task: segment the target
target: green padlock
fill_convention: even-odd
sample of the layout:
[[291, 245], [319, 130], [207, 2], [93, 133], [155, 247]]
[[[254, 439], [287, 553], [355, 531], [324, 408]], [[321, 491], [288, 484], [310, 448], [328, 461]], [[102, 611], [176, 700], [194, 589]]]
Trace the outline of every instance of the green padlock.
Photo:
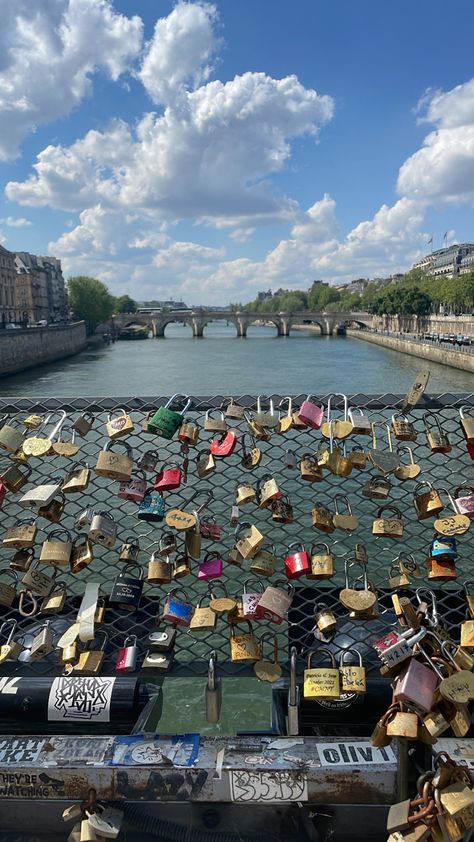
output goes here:
[[[174, 394], [164, 406], [158, 408], [148, 421], [147, 427], [149, 432], [154, 433], [168, 440], [172, 439], [174, 435], [183, 422], [184, 415], [191, 406], [191, 399], [186, 395]], [[178, 408], [182, 406], [182, 410]]]

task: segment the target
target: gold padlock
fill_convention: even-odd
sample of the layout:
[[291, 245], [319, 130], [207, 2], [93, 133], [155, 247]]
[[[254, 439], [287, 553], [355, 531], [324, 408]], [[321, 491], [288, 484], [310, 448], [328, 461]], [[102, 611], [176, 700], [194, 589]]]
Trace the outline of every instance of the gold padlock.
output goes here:
[[47, 505], [39, 508], [37, 513], [39, 517], [46, 519], [55, 524], [59, 523], [65, 506], [65, 499], [64, 495], [61, 491], [54, 495], [54, 496]]
[[418, 717], [416, 713], [401, 710], [399, 705], [398, 708], [393, 710], [387, 720], [387, 735], [390, 737], [397, 737], [416, 740], [418, 733]]
[[169, 556], [157, 558], [155, 558], [155, 553], [152, 554], [148, 564], [148, 568], [147, 579], [150, 584], [167, 584], [171, 582], [173, 569], [170, 561]]
[[[342, 604], [354, 617], [354, 619], [361, 618], [373, 609], [377, 601], [376, 593], [370, 588], [365, 565], [350, 561], [346, 558], [345, 565], [345, 587], [339, 592], [339, 599]], [[348, 576], [352, 567], [363, 571], [361, 575], [350, 581]], [[362, 581], [362, 588], [356, 588], [358, 581]]]
[[332, 533], [335, 529], [333, 520], [333, 516], [329, 510], [320, 504], [316, 503], [312, 508], [311, 515], [312, 527], [327, 534]]
[[105, 616], [105, 602], [104, 598], [98, 598], [94, 618], [94, 625], [100, 625], [103, 623]]
[[199, 600], [190, 621], [190, 629], [195, 630], [202, 630], [207, 631], [216, 629], [217, 619], [217, 614], [208, 606], [202, 606], [203, 601], [210, 598], [211, 594], [209, 592], [203, 595]]
[[194, 446], [198, 443], [199, 437], [199, 428], [196, 423], [188, 420], [184, 419], [182, 424], [178, 431], [178, 440]]
[[93, 560], [93, 546], [87, 535], [78, 536], [73, 540], [70, 559], [70, 569], [71, 573], [76, 574], [78, 573], [90, 564]]
[[[334, 573], [334, 559], [330, 552], [328, 544], [323, 543], [311, 544], [310, 552], [311, 566], [311, 572], [306, 574], [306, 578], [311, 579], [309, 580], [327, 579], [332, 577]], [[325, 552], [317, 552], [318, 548], [322, 547]]]
[[71, 669], [66, 672], [77, 675], [90, 676], [96, 675], [99, 673], [104, 661], [105, 655], [105, 649], [108, 639], [108, 635], [104, 632], [99, 632], [98, 635], [104, 636], [99, 649], [92, 649], [88, 648], [95, 642], [91, 641], [86, 644], [87, 648], [81, 652], [77, 661], [73, 666], [71, 663]]
[[95, 470], [98, 475], [123, 482], [130, 481], [133, 464], [133, 453], [131, 448], [127, 442], [116, 442], [125, 448], [125, 454], [115, 452], [112, 448], [115, 444], [111, 439], [105, 445], [103, 450], [99, 453], [96, 464]]
[[273, 575], [276, 569], [277, 559], [275, 552], [275, 546], [271, 545], [270, 549], [266, 548], [260, 549], [252, 559], [250, 565], [250, 571], [262, 576], [269, 577]]
[[396, 468], [394, 473], [397, 479], [404, 481], [411, 479], [415, 479], [421, 472], [421, 467], [419, 464], [415, 463], [412, 449], [408, 446], [397, 445], [396, 451], [398, 455], [408, 452], [409, 456], [409, 463], [405, 465], [400, 461], [398, 466]]
[[111, 411], [108, 415], [106, 427], [107, 433], [111, 440], [130, 434], [134, 431], [134, 426], [131, 418], [129, 414], [127, 414], [123, 408], [118, 408]]
[[[336, 666], [335, 658], [332, 652], [323, 647], [317, 650], [309, 651], [307, 661], [307, 667], [304, 671], [304, 675], [303, 694], [305, 699], [338, 699], [341, 693], [340, 686], [340, 673]], [[328, 655], [331, 663], [331, 667], [321, 667], [313, 668], [312, 665], [313, 660], [317, 655], [323, 653]]]
[[[396, 539], [403, 536], [403, 522], [400, 510], [394, 506], [389, 505], [380, 508], [377, 513], [377, 518], [373, 521], [372, 530], [372, 534], [379, 537], [388, 537]], [[388, 511], [392, 512], [392, 517], [387, 517], [383, 515]]]
[[435, 516], [443, 510], [444, 505], [438, 492], [433, 487], [431, 482], [423, 481], [416, 484], [413, 494], [414, 496], [414, 505], [418, 520], [425, 519], [429, 517]]
[[[13, 619], [10, 619], [3, 622], [0, 627], [0, 637], [6, 634], [6, 642], [0, 645], [0, 665], [9, 660], [13, 661], [17, 660], [23, 649], [23, 645], [19, 641], [15, 641], [13, 638], [17, 628], [17, 621]], [[4, 629], [8, 629], [8, 631], [4, 631]]]
[[396, 589], [406, 587], [408, 587], [410, 583], [408, 576], [402, 571], [399, 563], [394, 563], [390, 566], [389, 573], [389, 587], [392, 589]]
[[248, 522], [243, 522], [236, 527], [236, 544], [235, 548], [243, 559], [252, 559], [265, 542], [265, 537], [256, 526]]
[[68, 664], [73, 664], [77, 662], [79, 656], [79, 652], [77, 643], [76, 641], [63, 648], [59, 648], [59, 662], [61, 666], [65, 666]]
[[28, 549], [34, 546], [37, 531], [36, 518], [32, 517], [17, 519], [14, 524], [8, 528], [2, 540], [3, 546], [10, 547], [17, 549]]
[[13, 493], [15, 493], [21, 489], [27, 482], [32, 472], [31, 466], [25, 465], [22, 469], [15, 464], [11, 464], [6, 468], [2, 469], [0, 472], [0, 481], [7, 489]]
[[426, 433], [428, 446], [433, 453], [449, 453], [452, 449], [447, 435], [442, 428], [439, 419], [431, 412], [425, 412], [422, 417]]
[[30, 660], [39, 660], [52, 652], [54, 648], [54, 643], [53, 634], [49, 626], [49, 621], [46, 621], [43, 625], [39, 633], [33, 639], [30, 650]]
[[[347, 496], [343, 494], [336, 494], [333, 498], [335, 513], [332, 518], [332, 522], [334, 527], [345, 531], [352, 532], [358, 528], [359, 522], [358, 518], [353, 515], [351, 505]], [[347, 510], [346, 514], [341, 513], [339, 509], [339, 501], [342, 501], [345, 505]]]
[[315, 607], [316, 611], [315, 618], [315, 623], [319, 631], [325, 634], [329, 634], [335, 631], [337, 626], [337, 621], [333, 612], [323, 603], [316, 603]]
[[253, 486], [249, 483], [239, 483], [236, 487], [235, 498], [235, 502], [237, 506], [244, 505], [249, 502], [254, 502], [256, 499], [256, 491]]
[[260, 508], [267, 508], [271, 506], [272, 502], [278, 498], [281, 494], [277, 482], [274, 477], [269, 474], [265, 474], [257, 483], [257, 494]]
[[235, 634], [235, 623], [232, 624], [229, 641], [231, 658], [231, 662], [249, 662], [261, 660], [262, 654], [261, 645], [253, 632], [252, 626], [249, 621], [243, 621], [247, 623], [248, 632], [244, 634]]
[[41, 607], [41, 613], [48, 615], [60, 613], [64, 608], [66, 600], [66, 586], [64, 582], [57, 581], [52, 591], [48, 596], [44, 597]]
[[402, 412], [397, 412], [392, 415], [391, 424], [391, 428], [394, 435], [398, 440], [405, 441], [416, 441], [416, 437], [417, 435], [413, 424]]
[[9, 565], [10, 569], [19, 572], [26, 572], [31, 565], [34, 559], [34, 550], [31, 548], [17, 550], [10, 560]]
[[324, 477], [322, 468], [318, 463], [317, 458], [309, 453], [304, 453], [301, 458], [299, 464], [300, 478], [310, 483], [322, 481]]
[[[39, 559], [42, 564], [65, 565], [69, 564], [72, 550], [72, 540], [70, 532], [65, 529], [58, 529], [50, 532], [42, 545], [41, 553]], [[66, 540], [63, 539], [66, 535]]]
[[354, 445], [352, 449], [348, 454], [348, 457], [353, 467], [361, 470], [365, 470], [367, 463], [367, 455], [361, 445]]
[[61, 490], [67, 494], [81, 492], [87, 488], [90, 480], [90, 467], [85, 463], [79, 462], [69, 471]]
[[[362, 656], [359, 650], [355, 648], [346, 649], [341, 651], [339, 665], [341, 684], [341, 689], [342, 693], [349, 693], [359, 695], [366, 693], [366, 675], [362, 660]], [[352, 664], [348, 665], [344, 663], [346, 656], [351, 653], [355, 653], [358, 663], [355, 665]]]

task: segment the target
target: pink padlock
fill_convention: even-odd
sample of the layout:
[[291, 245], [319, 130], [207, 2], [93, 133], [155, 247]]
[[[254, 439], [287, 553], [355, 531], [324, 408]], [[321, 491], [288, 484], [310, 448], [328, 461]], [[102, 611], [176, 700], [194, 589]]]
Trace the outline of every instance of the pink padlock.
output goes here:
[[119, 487], [118, 496], [123, 499], [138, 503], [143, 502], [147, 488], [147, 480], [143, 471], [141, 472], [141, 477], [133, 477], [126, 482], [121, 482]]
[[[474, 488], [466, 485], [459, 485], [453, 493], [455, 507], [458, 513], [467, 516], [470, 520], [474, 520]], [[463, 496], [462, 492], [465, 492]]]
[[165, 466], [156, 476], [154, 484], [154, 489], [158, 491], [174, 490], [180, 487], [182, 476], [182, 471], [178, 464], [172, 463]]
[[412, 658], [409, 662], [403, 669], [398, 678], [395, 687], [393, 697], [394, 702], [404, 702], [409, 708], [417, 713], [422, 714], [429, 712], [432, 707], [435, 692], [443, 675], [436, 673], [433, 668], [426, 666], [418, 661], [416, 658]]
[[[259, 579], [249, 578], [244, 583], [242, 598], [242, 614], [245, 619], [257, 619], [257, 607], [264, 590], [264, 585]], [[259, 592], [247, 592], [247, 587], [251, 585], [254, 589], [256, 585], [260, 589]]]
[[[292, 542], [288, 547], [286, 556], [284, 560], [284, 566], [286, 575], [288, 579], [295, 579], [306, 575], [311, 572], [311, 561], [308, 552], [305, 550], [304, 545], [298, 542]], [[298, 547], [297, 551], [292, 550], [293, 547]]]
[[310, 394], [303, 402], [299, 411], [298, 410], [299, 419], [305, 423], [308, 426], [314, 429], [320, 429], [324, 415], [324, 410], [316, 404], [313, 401], [314, 396]]
[[223, 569], [223, 561], [217, 552], [208, 551], [206, 554], [203, 561], [199, 566], [197, 579], [201, 580], [212, 580], [221, 577]]
[[5, 500], [7, 490], [6, 486], [2, 483], [0, 481], [0, 509], [2, 508], [4, 500]]

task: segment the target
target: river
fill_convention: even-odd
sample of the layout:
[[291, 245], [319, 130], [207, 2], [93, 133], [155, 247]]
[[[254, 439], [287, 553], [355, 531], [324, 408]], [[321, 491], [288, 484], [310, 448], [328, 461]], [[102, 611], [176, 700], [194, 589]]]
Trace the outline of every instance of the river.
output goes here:
[[246, 339], [236, 339], [234, 327], [220, 322], [207, 325], [203, 339], [192, 339], [191, 329], [178, 324], [168, 325], [165, 340], [122, 341], [110, 346], [100, 346], [54, 364], [44, 366], [1, 380], [0, 393], [4, 395], [64, 396], [79, 395], [108, 396], [151, 395], [180, 393], [205, 394], [312, 393], [323, 394], [333, 391], [348, 393], [403, 393], [418, 371], [428, 366], [431, 371], [429, 390], [433, 392], [470, 392], [474, 390], [474, 375], [462, 371], [421, 360], [348, 337], [323, 337], [312, 331], [294, 331], [288, 338], [276, 337], [274, 328], [251, 326]]

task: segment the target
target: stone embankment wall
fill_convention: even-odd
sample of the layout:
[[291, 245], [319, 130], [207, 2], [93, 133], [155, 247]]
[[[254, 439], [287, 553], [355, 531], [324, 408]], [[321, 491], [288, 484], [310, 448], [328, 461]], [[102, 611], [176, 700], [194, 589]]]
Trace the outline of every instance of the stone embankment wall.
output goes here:
[[76, 354], [84, 349], [87, 343], [85, 323], [83, 321], [63, 326], [54, 326], [42, 328], [29, 328], [18, 330], [0, 330], [0, 376], [10, 375], [45, 363], [49, 363]]
[[389, 330], [391, 332], [406, 332], [415, 334], [426, 332], [433, 332], [453, 334], [461, 334], [469, 336], [474, 336], [474, 316], [470, 315], [464, 315], [460, 316], [428, 316], [424, 317], [410, 316], [372, 316], [372, 328]]
[[347, 332], [351, 337], [374, 343], [388, 349], [393, 350], [463, 370], [474, 374], [474, 354], [465, 353], [453, 350], [449, 350], [435, 346], [405, 339], [398, 339], [390, 336], [375, 334], [367, 331], [349, 330]]

